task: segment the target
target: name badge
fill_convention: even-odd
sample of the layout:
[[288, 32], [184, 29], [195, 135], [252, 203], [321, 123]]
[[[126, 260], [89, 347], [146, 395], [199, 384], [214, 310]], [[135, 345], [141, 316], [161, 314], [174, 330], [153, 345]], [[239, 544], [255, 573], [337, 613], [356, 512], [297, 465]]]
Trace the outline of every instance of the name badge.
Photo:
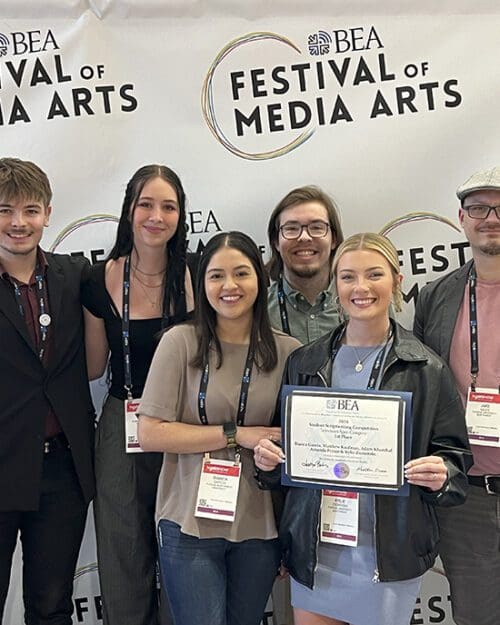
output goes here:
[[138, 417], [137, 412], [141, 399], [139, 397], [134, 399], [126, 399], [124, 403], [125, 435], [125, 449], [126, 453], [142, 453], [143, 451], [139, 445], [138, 434]]
[[358, 543], [359, 509], [359, 494], [354, 492], [330, 490], [324, 489], [322, 492], [320, 538], [322, 542], [342, 545], [356, 547]]
[[198, 517], [220, 520], [229, 522], [233, 522], [235, 517], [241, 471], [241, 464], [239, 459], [232, 461], [211, 459], [209, 455], [205, 454], [202, 465], [195, 514]]
[[467, 397], [466, 416], [467, 429], [470, 442], [477, 445], [496, 447], [500, 447], [500, 394], [497, 389], [477, 388], [474, 392], [469, 388]]

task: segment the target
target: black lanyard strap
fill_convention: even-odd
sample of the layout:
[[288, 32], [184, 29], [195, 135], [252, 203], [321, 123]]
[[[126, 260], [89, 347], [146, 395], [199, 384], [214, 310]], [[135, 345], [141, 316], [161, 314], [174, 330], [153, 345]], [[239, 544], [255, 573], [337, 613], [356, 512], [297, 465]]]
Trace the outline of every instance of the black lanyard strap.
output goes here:
[[[375, 390], [378, 377], [389, 345], [393, 334], [393, 329], [391, 324], [386, 341], [379, 351], [377, 355], [368, 380], [367, 390]], [[341, 342], [346, 331], [347, 326], [345, 326], [332, 346], [331, 357], [332, 365], [336, 357], [341, 346]]]
[[[128, 399], [132, 399], [132, 369], [130, 343], [130, 270], [131, 258], [129, 254], [125, 259], [123, 271], [122, 304], [122, 344], [124, 364], [124, 387], [127, 392]], [[165, 292], [163, 303], [161, 329], [167, 328], [170, 318], [168, 312], [168, 298]]]
[[[248, 350], [245, 364], [242, 376], [239, 399], [236, 417], [236, 423], [239, 427], [244, 425], [248, 400], [248, 391], [251, 379], [254, 360], [254, 350], [252, 344], [250, 344]], [[206, 412], [206, 397], [209, 379], [209, 364], [207, 359], [204, 365], [201, 377], [198, 398], [198, 412], [200, 421], [204, 425], [208, 425], [208, 420]]]
[[[42, 268], [38, 264], [35, 270], [35, 279], [37, 292], [38, 308], [39, 334], [38, 355], [41, 362], [45, 353], [48, 331], [51, 321], [50, 315], [48, 313], [48, 299], [45, 281], [43, 275]], [[14, 292], [19, 312], [21, 317], [25, 318], [25, 312], [22, 301], [21, 291], [17, 282], [14, 281]]]
[[130, 267], [130, 256], [126, 256], [124, 264], [122, 295], [122, 343], [124, 363], [124, 387], [127, 392], [128, 399], [132, 399], [131, 353], [130, 355]]
[[477, 277], [474, 265], [473, 263], [470, 269], [468, 278], [469, 286], [469, 325], [470, 347], [470, 358], [471, 388], [475, 392], [477, 378], [479, 370], [479, 358], [478, 335], [477, 303], [476, 294], [476, 287]]
[[277, 295], [278, 301], [279, 311], [282, 327], [283, 332], [291, 336], [291, 333], [289, 323], [288, 314], [286, 306], [286, 297], [284, 291], [283, 284], [283, 280], [281, 276], [279, 277], [277, 288]]
[[[471, 390], [476, 391], [476, 386], [479, 370], [479, 351], [478, 328], [477, 303], [477, 295], [476, 290], [477, 280], [477, 276], [474, 265], [473, 263], [470, 269], [468, 278], [469, 288], [469, 326], [470, 348], [470, 356]], [[500, 394], [500, 382], [498, 385], [498, 391]]]

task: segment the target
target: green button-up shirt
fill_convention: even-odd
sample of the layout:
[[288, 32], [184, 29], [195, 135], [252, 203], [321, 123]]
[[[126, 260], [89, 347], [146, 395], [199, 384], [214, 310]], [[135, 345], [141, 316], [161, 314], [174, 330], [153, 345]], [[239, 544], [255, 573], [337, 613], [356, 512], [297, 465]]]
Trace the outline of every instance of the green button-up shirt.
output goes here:
[[[335, 293], [333, 281], [327, 289], [319, 293], [313, 306], [299, 291], [294, 290], [284, 278], [283, 287], [290, 330], [291, 334], [303, 344], [307, 344], [329, 332], [340, 323], [339, 317], [334, 303]], [[271, 325], [279, 330], [283, 330], [280, 314], [278, 296], [278, 282], [273, 282], [268, 290], [268, 308]]]

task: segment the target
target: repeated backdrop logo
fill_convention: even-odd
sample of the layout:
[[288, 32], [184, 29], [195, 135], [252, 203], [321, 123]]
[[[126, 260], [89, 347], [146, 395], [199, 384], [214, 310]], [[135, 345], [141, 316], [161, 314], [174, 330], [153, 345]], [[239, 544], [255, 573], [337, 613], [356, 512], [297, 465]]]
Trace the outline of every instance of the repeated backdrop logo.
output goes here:
[[[205, 120], [215, 139], [236, 156], [251, 160], [262, 160], [280, 157], [300, 147], [320, 129], [339, 125], [354, 124], [361, 119], [369, 119], [376, 123], [378, 119], [402, 116], [414, 113], [425, 114], [438, 108], [453, 109], [462, 104], [459, 81], [455, 76], [440, 81], [433, 78], [431, 62], [427, 59], [396, 59], [397, 54], [385, 48], [383, 33], [373, 25], [359, 25], [343, 29], [315, 31], [307, 36], [304, 44], [300, 45], [283, 35], [272, 32], [255, 32], [246, 34], [227, 43], [218, 53], [209, 68], [202, 87], [201, 104]], [[266, 150], [247, 149], [252, 138], [270, 145]]]
[[[92, 264], [104, 260], [110, 251], [116, 236], [116, 230], [119, 218], [111, 214], [92, 214], [71, 222], [58, 233], [49, 247], [49, 251], [87, 257]], [[221, 217], [217, 215], [213, 210], [188, 210], [186, 223], [188, 231], [188, 250], [195, 252], [202, 251], [206, 242], [210, 237], [223, 230]]]
[[138, 109], [138, 101], [133, 83], [113, 84], [106, 81], [106, 65], [102, 63], [90, 63], [71, 68], [71, 59], [66, 58], [53, 29], [8, 32], [0, 32], [0, 126], [10, 126], [29, 123], [39, 119], [48, 120], [72, 118], [102, 114], [132, 113]]
[[465, 240], [459, 227], [451, 220], [441, 215], [431, 212], [417, 212], [404, 215], [389, 222], [380, 229], [380, 233], [386, 235], [394, 244], [398, 251], [401, 270], [403, 277], [402, 287], [403, 297], [403, 311], [397, 317], [401, 324], [410, 329], [413, 325], [414, 307], [420, 290], [425, 284], [438, 278], [465, 264], [471, 257], [469, 242]]

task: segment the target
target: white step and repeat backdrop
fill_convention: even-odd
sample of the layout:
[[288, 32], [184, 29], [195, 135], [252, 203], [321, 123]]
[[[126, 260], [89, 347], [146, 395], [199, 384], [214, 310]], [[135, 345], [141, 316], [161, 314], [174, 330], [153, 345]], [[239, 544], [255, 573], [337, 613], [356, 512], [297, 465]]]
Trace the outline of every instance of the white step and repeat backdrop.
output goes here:
[[[127, 180], [140, 165], [153, 162], [166, 163], [179, 173], [189, 197], [188, 216], [191, 249], [196, 250], [217, 230], [240, 229], [248, 232], [268, 252], [265, 234], [268, 215], [279, 199], [293, 187], [314, 182], [332, 194], [339, 204], [345, 233], [368, 230], [387, 232], [400, 251], [406, 305], [400, 321], [410, 325], [418, 288], [469, 259], [469, 249], [458, 226], [455, 188], [475, 170], [499, 164], [500, 103], [500, 10], [497, 0], [420, 0], [359, 0], [348, 3], [338, 0], [249, 2], [245, 0], [71, 0], [19, 1], [3, 0], [0, 6], [0, 154], [34, 160], [46, 170], [54, 186], [53, 214], [43, 245], [57, 251], [85, 254], [93, 261], [103, 258], [111, 243]], [[90, 525], [82, 549], [75, 585], [75, 623], [100, 623], [100, 601], [93, 534]], [[427, 574], [423, 590], [411, 625], [452, 624], [446, 581], [438, 571]], [[17, 553], [5, 621], [9, 625], [22, 623], [19, 557]]]

